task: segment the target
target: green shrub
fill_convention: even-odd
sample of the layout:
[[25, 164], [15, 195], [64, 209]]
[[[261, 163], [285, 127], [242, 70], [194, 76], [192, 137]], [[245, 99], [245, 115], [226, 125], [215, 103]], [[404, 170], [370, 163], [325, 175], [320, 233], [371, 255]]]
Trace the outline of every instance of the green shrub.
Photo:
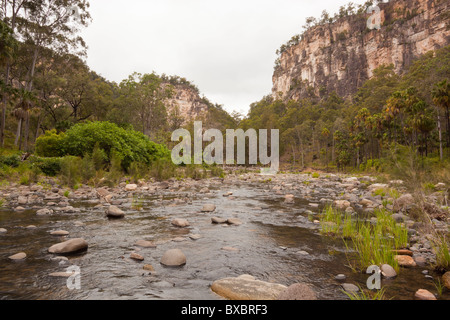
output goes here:
[[35, 168], [39, 169], [42, 173], [48, 176], [55, 176], [59, 174], [61, 170], [61, 162], [62, 158], [44, 158], [35, 156], [31, 156], [28, 160], [28, 161], [34, 169]]
[[65, 137], [64, 133], [58, 134], [55, 128], [52, 130], [46, 131], [44, 135], [40, 136], [36, 141], [35, 147], [35, 151], [36, 155], [46, 157], [62, 157], [65, 155], [64, 146], [64, 141]]
[[19, 166], [21, 162], [20, 156], [18, 155], [2, 155], [4, 156], [0, 156], [0, 165], [2, 165], [2, 164], [6, 166], [13, 167], [15, 168]]
[[149, 172], [149, 167], [145, 164], [137, 162], [133, 162], [130, 166], [128, 172], [129, 174], [132, 178], [133, 182], [137, 183], [139, 180], [147, 176]]
[[81, 164], [81, 176], [82, 180], [84, 183], [88, 183], [91, 179], [95, 177], [96, 173], [95, 161], [93, 160], [92, 156], [88, 155], [82, 159]]
[[150, 176], [154, 178], [159, 181], [167, 180], [168, 179], [176, 176], [176, 171], [177, 167], [175, 166], [171, 160], [164, 158], [166, 159], [158, 159], [152, 163], [149, 169]]
[[80, 182], [81, 178], [81, 174], [82, 162], [81, 158], [72, 156], [67, 156], [62, 158], [61, 165], [61, 173], [60, 175], [61, 183], [68, 186], [72, 188], [78, 183]]
[[92, 159], [94, 164], [95, 170], [99, 170], [104, 169], [105, 165], [108, 161], [108, 156], [104, 150], [100, 148], [99, 143], [97, 142], [94, 147], [92, 154]]
[[86, 154], [92, 154], [96, 145], [108, 156], [110, 162], [113, 149], [121, 158], [122, 167], [126, 170], [132, 162], [138, 162], [150, 165], [155, 159], [166, 157], [170, 157], [170, 152], [165, 146], [159, 145], [151, 141], [142, 133], [132, 130], [127, 130], [119, 127], [115, 124], [107, 122], [88, 122], [90, 123], [78, 124], [67, 131], [65, 135], [64, 144], [67, 154], [80, 157]]

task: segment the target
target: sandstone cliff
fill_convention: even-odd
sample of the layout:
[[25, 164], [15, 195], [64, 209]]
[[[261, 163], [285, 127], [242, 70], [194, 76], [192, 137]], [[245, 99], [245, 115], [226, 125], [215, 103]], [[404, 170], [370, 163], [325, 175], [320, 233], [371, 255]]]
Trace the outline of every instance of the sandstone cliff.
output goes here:
[[450, 44], [450, 0], [392, 0], [388, 3], [379, 3], [382, 26], [380, 30], [371, 30], [367, 28], [367, 20], [371, 15], [365, 13], [351, 15], [330, 23], [315, 26], [304, 33], [299, 43], [288, 48], [281, 54], [274, 72], [272, 96], [298, 100], [306, 95], [309, 90], [314, 90], [315, 94], [322, 95], [335, 91], [341, 96], [348, 97], [355, 93], [359, 86], [372, 76], [375, 69], [384, 64], [393, 64], [397, 73], [401, 73], [414, 59], [428, 51], [437, 49]]

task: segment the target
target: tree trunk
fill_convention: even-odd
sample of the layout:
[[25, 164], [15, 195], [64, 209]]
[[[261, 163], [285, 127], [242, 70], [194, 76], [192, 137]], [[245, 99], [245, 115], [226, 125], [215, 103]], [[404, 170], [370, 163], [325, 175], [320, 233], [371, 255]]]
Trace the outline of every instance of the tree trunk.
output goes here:
[[439, 138], [440, 154], [440, 161], [443, 161], [443, 149], [442, 136], [441, 123], [440, 118], [440, 114], [438, 110], [438, 128]]
[[18, 122], [17, 130], [16, 135], [15, 142], [15, 146], [17, 147], [19, 143], [20, 135], [21, 137], [22, 125], [22, 118], [20, 118]]
[[[6, 120], [6, 111], [8, 99], [6, 94], [4, 94], [2, 101], [2, 108], [1, 121], [0, 128], [1, 126], [0, 133], [0, 143], [1, 147], [4, 147], [4, 143]], [[10, 67], [9, 62], [6, 67], [5, 78], [5, 85], [8, 85], [9, 81], [9, 79]]]

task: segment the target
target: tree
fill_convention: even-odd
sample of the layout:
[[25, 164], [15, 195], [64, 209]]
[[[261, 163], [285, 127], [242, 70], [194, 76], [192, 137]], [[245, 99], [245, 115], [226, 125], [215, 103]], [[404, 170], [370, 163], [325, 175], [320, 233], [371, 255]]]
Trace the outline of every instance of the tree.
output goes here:
[[450, 106], [450, 84], [447, 80], [443, 80], [435, 85], [432, 92], [432, 98], [435, 105], [444, 110], [445, 114], [446, 121], [447, 137], [447, 147], [450, 147], [450, 110], [449, 112]]
[[18, 43], [13, 34], [13, 29], [9, 27], [6, 23], [0, 20], [0, 67], [6, 66], [5, 78], [4, 81], [0, 80], [2, 88], [0, 92], [1, 97], [2, 101], [2, 108], [0, 124], [0, 144], [3, 148], [4, 144], [4, 138], [6, 122], [6, 113], [8, 94], [10, 91], [9, 77], [10, 69], [10, 64], [14, 57], [16, 50], [17, 52]]
[[[82, 48], [78, 54], [83, 54], [85, 46], [83, 39], [77, 35], [79, 26], [87, 26], [90, 19], [88, 11], [89, 3], [85, 0], [34, 0], [32, 1], [23, 1], [22, 6], [22, 15], [16, 14], [13, 21], [17, 21], [17, 28], [21, 40], [29, 47], [31, 51], [30, 55], [31, 59], [25, 81], [25, 89], [31, 93], [33, 89], [33, 83], [35, 76], [36, 68], [40, 55], [45, 48], [49, 48], [59, 53], [66, 53], [70, 51], [75, 51]], [[22, 117], [18, 122], [18, 133], [22, 132], [19, 129], [22, 125]], [[29, 133], [29, 121], [26, 121], [25, 127], [25, 131]], [[29, 115], [25, 115], [25, 119], [29, 119]]]

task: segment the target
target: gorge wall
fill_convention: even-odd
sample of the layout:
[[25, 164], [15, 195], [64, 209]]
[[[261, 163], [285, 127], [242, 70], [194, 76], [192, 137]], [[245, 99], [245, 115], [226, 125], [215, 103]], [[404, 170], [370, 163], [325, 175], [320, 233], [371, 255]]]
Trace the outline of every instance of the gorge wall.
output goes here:
[[298, 43], [287, 48], [280, 56], [274, 71], [272, 94], [274, 98], [291, 99], [298, 100], [305, 96], [310, 89], [320, 96], [335, 91], [341, 96], [348, 97], [354, 94], [361, 85], [373, 75], [373, 71], [380, 66], [393, 64], [396, 72], [400, 74], [409, 66], [414, 59], [427, 52], [450, 44], [450, 0], [392, 0], [388, 3], [379, 3], [382, 29], [370, 30], [367, 26], [367, 21], [371, 15], [366, 13], [356, 14], [341, 18], [334, 22], [315, 26], [306, 31]]

